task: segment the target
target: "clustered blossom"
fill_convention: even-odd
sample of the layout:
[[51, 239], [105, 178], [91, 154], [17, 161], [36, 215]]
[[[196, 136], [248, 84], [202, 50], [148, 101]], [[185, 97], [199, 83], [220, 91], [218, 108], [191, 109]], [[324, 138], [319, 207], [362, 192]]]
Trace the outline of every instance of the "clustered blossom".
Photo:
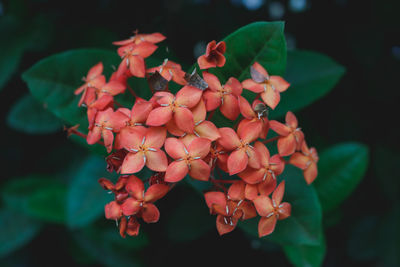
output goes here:
[[[282, 77], [269, 75], [265, 67], [255, 61], [250, 68], [248, 80], [240, 81], [232, 76], [224, 83], [211, 72], [213, 68], [222, 67], [226, 64], [225, 53], [229, 49], [223, 41], [218, 43], [213, 41], [208, 44], [206, 53], [197, 59], [202, 73], [185, 73], [179, 64], [166, 59], [158, 67], [147, 68], [145, 59], [155, 52], [158, 43], [166, 39], [161, 33], [143, 34], [135, 33], [134, 37], [116, 43], [121, 60], [119, 67], [107, 80], [103, 73], [103, 64], [99, 63], [92, 67], [84, 79], [84, 84], [76, 90], [75, 94], [82, 94], [78, 105], [86, 107], [89, 127], [87, 136], [78, 132], [76, 126], [69, 129], [69, 133], [75, 133], [86, 137], [88, 144], [102, 143], [110, 155], [106, 158], [108, 171], [120, 173], [120, 177], [115, 184], [105, 178], [98, 180], [103, 188], [113, 193], [116, 199], [105, 206], [105, 217], [118, 223], [121, 236], [138, 234], [141, 221], [152, 223], [159, 221], [160, 213], [154, 202], [162, 198], [182, 179], [194, 179], [210, 183], [210, 189], [204, 192], [205, 202], [212, 215], [216, 215], [216, 226], [220, 235], [231, 232], [239, 222], [259, 216], [258, 232], [260, 237], [272, 234], [278, 220], [286, 219], [291, 213], [291, 205], [283, 201], [285, 189], [285, 181], [278, 182], [278, 176], [282, 174], [286, 164], [291, 164], [303, 170], [305, 180], [309, 185], [316, 178], [318, 157], [315, 148], [308, 148], [302, 131], [294, 114], [288, 111], [284, 123], [268, 119], [268, 109], [274, 110], [279, 103], [281, 93], [288, 89], [289, 85]], [[133, 76], [146, 79], [157, 84], [150, 99], [143, 99], [137, 96], [129, 86], [128, 79]], [[217, 127], [212, 120], [217, 109], [228, 120], [235, 121], [235, 127]], [[124, 107], [116, 101], [115, 96], [125, 93], [127, 88], [136, 99], [131, 107]], [[174, 82], [182, 86], [175, 94], [168, 90], [168, 82]], [[144, 167], [154, 172], [151, 177], [136, 177]], [[243, 90], [254, 92], [254, 100], [249, 102], [242, 94]], [[278, 153], [271, 156], [268, 145], [276, 144]], [[229, 174], [233, 180], [218, 178], [221, 171]], [[275, 137], [266, 139], [269, 133]]]

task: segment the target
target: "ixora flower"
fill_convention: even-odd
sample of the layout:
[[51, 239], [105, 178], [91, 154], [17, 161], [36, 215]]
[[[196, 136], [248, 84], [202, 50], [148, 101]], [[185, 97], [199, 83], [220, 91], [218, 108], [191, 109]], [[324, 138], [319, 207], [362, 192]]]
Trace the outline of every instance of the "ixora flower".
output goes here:
[[[98, 63], [91, 68], [84, 79], [84, 83], [74, 93], [82, 95], [78, 106], [86, 106], [89, 125], [87, 135], [78, 131], [78, 125], [68, 128], [68, 134], [76, 134], [87, 139], [88, 144], [102, 144], [108, 152], [106, 159], [108, 171], [122, 174], [115, 183], [105, 178], [99, 179], [100, 185], [114, 195], [114, 200], [105, 205], [105, 218], [118, 222], [119, 232], [122, 237], [139, 235], [140, 221], [151, 223], [159, 221], [160, 213], [154, 202], [163, 198], [176, 185], [185, 178], [198, 180], [209, 185], [209, 189], [203, 191], [206, 204], [212, 215], [216, 215], [216, 227], [219, 234], [224, 235], [234, 230], [240, 221], [260, 216], [258, 231], [260, 237], [268, 235], [274, 231], [277, 221], [290, 217], [292, 205], [282, 200], [285, 189], [285, 180], [278, 185], [278, 177], [284, 172], [286, 164], [292, 164], [303, 170], [305, 179], [309, 185], [316, 177], [318, 157], [315, 148], [309, 149], [294, 114], [287, 111], [285, 124], [268, 118], [268, 110], [273, 109], [279, 104], [280, 94], [290, 85], [280, 76], [269, 75], [262, 64], [255, 61], [250, 70], [252, 79], [241, 81], [236, 77], [220, 77], [208, 70], [233, 63], [226, 61], [224, 54], [227, 48], [225, 42], [210, 42], [204, 55], [198, 57], [198, 64], [203, 71], [186, 73], [179, 64], [166, 59], [154, 67], [146, 69], [146, 59], [158, 49], [155, 44], [166, 39], [161, 33], [143, 34], [136, 33], [131, 38], [116, 42], [122, 61], [118, 68], [107, 80], [103, 73], [103, 63]], [[130, 86], [131, 76], [147, 79], [151, 95], [145, 99], [138, 96]], [[119, 102], [128, 91], [135, 104], [127, 107]], [[243, 87], [258, 94], [251, 101], [243, 92]], [[270, 129], [279, 135], [267, 140]], [[278, 154], [270, 156], [273, 146], [277, 146]], [[232, 176], [232, 180], [227, 180], [221, 173]], [[223, 85], [220, 80], [229, 78]]]

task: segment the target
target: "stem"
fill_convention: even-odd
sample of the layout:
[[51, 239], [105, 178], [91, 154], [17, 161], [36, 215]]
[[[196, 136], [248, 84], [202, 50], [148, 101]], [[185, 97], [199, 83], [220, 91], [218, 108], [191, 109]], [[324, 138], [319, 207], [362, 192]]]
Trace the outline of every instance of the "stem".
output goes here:
[[114, 100], [114, 103], [119, 107], [125, 107], [123, 105], [118, 102]]
[[127, 87], [130, 92], [132, 95], [133, 96], [136, 98], [139, 97], [137, 95], [131, 87], [127, 84]]
[[280, 138], [280, 136], [276, 136], [276, 137], [271, 138], [264, 141], [262, 142], [265, 143], [269, 143], [274, 141]]
[[[85, 139], [87, 139], [87, 135], [82, 133], [77, 130], [79, 126], [79, 124], [74, 126], [73, 126], [69, 128], [68, 128], [64, 126], [64, 130], [68, 133], [67, 134], [68, 137], [72, 135], [72, 134], [76, 135]], [[104, 146], [104, 142], [100, 140], [95, 143], [102, 145], [103, 146]]]
[[214, 110], [210, 112], [208, 117], [207, 120], [210, 121], [211, 121], [212, 118], [215, 112], [215, 110]]

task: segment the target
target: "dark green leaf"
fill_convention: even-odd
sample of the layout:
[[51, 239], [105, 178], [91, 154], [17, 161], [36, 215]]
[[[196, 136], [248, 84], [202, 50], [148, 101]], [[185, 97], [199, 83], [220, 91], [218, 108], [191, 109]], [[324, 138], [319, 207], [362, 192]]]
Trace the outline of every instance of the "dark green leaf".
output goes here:
[[[307, 185], [300, 170], [288, 164], [283, 174], [279, 178], [286, 181], [286, 189], [283, 201], [288, 202], [292, 205], [292, 212], [290, 217], [282, 221], [278, 221], [275, 231], [269, 236], [265, 237], [265, 239], [284, 245], [310, 245], [312, 246], [319, 245], [322, 231], [322, 213], [320, 204], [314, 187]], [[253, 236], [258, 236], [257, 228], [259, 217], [242, 222], [238, 224], [242, 229]]]
[[104, 214], [104, 205], [112, 200], [112, 195], [108, 194], [98, 183], [98, 179], [102, 177], [108, 177], [111, 175], [106, 170], [106, 162], [102, 158], [93, 156], [87, 158], [80, 167], [76, 169], [68, 188], [67, 201], [67, 224], [72, 228], [82, 227], [92, 222]]
[[74, 237], [77, 241], [80, 247], [100, 263], [107, 266], [143, 266], [138, 250], [148, 245], [148, 239], [145, 233], [140, 233], [139, 236], [131, 238], [128, 237], [124, 239], [120, 237], [117, 228], [109, 227], [106, 229], [100, 229], [99, 227], [91, 226], [90, 228], [74, 233]]
[[400, 201], [400, 180], [398, 176], [398, 164], [400, 161], [400, 156], [395, 149], [390, 149], [383, 147], [378, 146], [373, 154], [374, 158], [374, 167], [378, 182], [380, 184], [385, 196], [386, 197], [393, 201]]
[[296, 111], [308, 105], [327, 94], [337, 83], [345, 72], [345, 68], [330, 58], [320, 53], [309, 51], [296, 50], [288, 52], [287, 69], [284, 78], [292, 84], [287, 90], [281, 94], [281, 101], [275, 110], [271, 112], [270, 118], [277, 118], [285, 115], [287, 111]]
[[324, 211], [329, 211], [335, 208], [343, 202], [351, 193], [356, 187], [361, 180], [365, 173], [368, 165], [369, 151], [367, 146], [359, 143], [343, 143], [332, 147], [320, 154], [320, 160], [318, 163], [319, 174], [314, 183], [316, 189], [321, 202], [322, 207]]
[[171, 240], [179, 242], [183, 242], [188, 241], [195, 240], [199, 238], [210, 230], [215, 228], [215, 216], [211, 216], [208, 209], [203, 196], [200, 194], [193, 194], [188, 195], [188, 194], [181, 198], [186, 200], [180, 202], [180, 204], [175, 207], [171, 215], [167, 225], [168, 229], [168, 236]]
[[287, 245], [282, 247], [286, 255], [292, 264], [297, 267], [318, 267], [322, 265], [326, 251], [326, 247], [324, 238], [322, 234], [321, 236], [320, 244], [312, 246], [310, 245]]
[[20, 212], [2, 209], [0, 212], [0, 219], [1, 223], [0, 232], [0, 258], [5, 256], [10, 253], [18, 249], [31, 241], [38, 232], [40, 228], [40, 224], [37, 222], [27, 217]]
[[51, 113], [46, 110], [41, 104], [30, 95], [25, 95], [17, 101], [12, 107], [8, 115], [7, 120], [9, 126], [17, 130], [31, 134], [43, 134], [52, 133], [60, 130], [62, 126], [61, 121], [57, 118]]

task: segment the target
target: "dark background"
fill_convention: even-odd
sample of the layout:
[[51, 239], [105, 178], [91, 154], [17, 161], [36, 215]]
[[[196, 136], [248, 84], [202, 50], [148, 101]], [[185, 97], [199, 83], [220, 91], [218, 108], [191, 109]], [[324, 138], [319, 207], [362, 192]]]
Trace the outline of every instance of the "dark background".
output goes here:
[[[397, 152], [400, 147], [398, 127], [398, 104], [400, 97], [398, 79], [400, 68], [400, 2], [395, 0], [355, 1], [340, 0], [328, 1], [246, 1], [257, 5], [247, 7], [242, 0], [140, 1], [53, 1], [39, 0], [35, 1], [1, 1], [3, 15], [15, 14], [28, 29], [35, 20], [44, 30], [36, 36], [39, 47], [25, 51], [16, 71], [0, 93], [1, 97], [1, 149], [2, 183], [16, 176], [22, 176], [33, 172], [52, 173], [63, 170], [63, 161], [83, 149], [68, 141], [63, 131], [50, 135], [27, 135], [11, 129], [6, 122], [7, 113], [15, 101], [29, 91], [20, 77], [21, 73], [39, 60], [52, 54], [71, 49], [87, 47], [113, 48], [110, 42], [128, 37], [135, 28], [143, 32], [160, 32], [167, 36], [166, 44], [183, 66], [190, 66], [199, 54], [193, 51], [203, 51], [205, 44], [212, 40], [219, 40], [240, 27], [255, 21], [285, 20], [288, 49], [306, 49], [324, 53], [346, 67], [346, 73], [334, 90], [326, 96], [297, 114], [304, 129], [310, 129], [307, 137], [318, 149], [343, 141], [357, 141], [367, 144], [370, 149], [370, 165], [366, 176], [354, 193], [342, 206], [341, 210], [332, 218], [324, 218], [324, 223], [330, 226], [326, 232], [327, 250], [324, 266], [399, 266], [400, 237], [399, 200], [400, 177], [397, 168], [399, 157]], [[250, 243], [239, 230], [220, 238], [215, 231], [211, 231], [201, 239], [182, 244], [171, 243], [163, 232], [163, 220], [157, 224], [143, 227], [150, 237], [151, 245], [143, 251], [141, 257], [145, 263], [156, 266], [168, 264], [222, 264], [226, 266], [235, 266], [242, 262], [251, 265], [290, 266], [283, 253], [273, 247], [266, 251], [259, 249], [257, 243]], [[85, 261], [71, 253], [67, 230], [60, 226], [50, 224], [28, 245], [6, 258], [4, 262], [11, 266], [85, 265], [97, 265], [91, 261]], [[167, 213], [172, 206], [182, 200], [178, 189], [177, 194], [159, 204], [161, 211]], [[56, 151], [67, 151], [63, 159], [48, 161]], [[2, 42], [6, 41], [7, 36], [1, 36]], [[282, 15], [277, 11], [280, 7], [283, 11]]]

